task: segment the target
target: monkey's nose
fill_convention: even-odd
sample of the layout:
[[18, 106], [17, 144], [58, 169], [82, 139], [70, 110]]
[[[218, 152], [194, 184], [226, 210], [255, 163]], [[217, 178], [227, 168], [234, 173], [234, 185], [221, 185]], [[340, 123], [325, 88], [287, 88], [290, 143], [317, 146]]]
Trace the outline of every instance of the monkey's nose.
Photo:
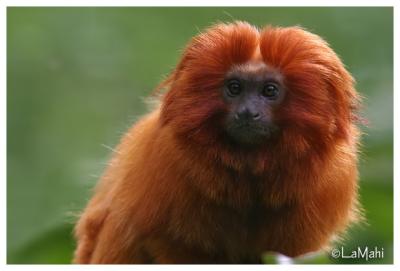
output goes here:
[[259, 112], [251, 111], [247, 107], [243, 108], [240, 108], [235, 114], [235, 118], [236, 120], [247, 121], [251, 121], [258, 120], [261, 118], [261, 114]]

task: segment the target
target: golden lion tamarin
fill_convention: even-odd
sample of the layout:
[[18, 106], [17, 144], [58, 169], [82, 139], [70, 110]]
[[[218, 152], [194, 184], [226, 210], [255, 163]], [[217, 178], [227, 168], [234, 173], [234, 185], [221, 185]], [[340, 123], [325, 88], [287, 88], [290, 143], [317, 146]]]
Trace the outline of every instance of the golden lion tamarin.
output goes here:
[[157, 109], [145, 116], [129, 130], [120, 143], [90, 202], [82, 214], [76, 227], [77, 248], [74, 263], [258, 263], [263, 252], [268, 251], [278, 252], [292, 257], [325, 248], [333, 237], [343, 232], [348, 224], [357, 217], [357, 151], [359, 140], [355, 111], [359, 98], [354, 88], [354, 80], [337, 56], [323, 39], [298, 27], [265, 27], [261, 31], [243, 21], [229, 24], [218, 24], [193, 38], [186, 48], [176, 68], [160, 86], [166, 90]]

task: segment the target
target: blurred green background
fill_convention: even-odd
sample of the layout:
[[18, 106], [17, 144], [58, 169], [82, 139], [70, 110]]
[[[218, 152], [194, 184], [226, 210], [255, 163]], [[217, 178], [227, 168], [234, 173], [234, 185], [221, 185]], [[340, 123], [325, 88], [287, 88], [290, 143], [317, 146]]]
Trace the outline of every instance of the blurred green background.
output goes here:
[[360, 165], [361, 175], [361, 201], [365, 209], [367, 224], [351, 229], [346, 240], [337, 246], [343, 245], [346, 251], [357, 247], [384, 248], [385, 258], [367, 261], [363, 259], [335, 260], [326, 253], [305, 261], [316, 263], [393, 263], [393, 8], [387, 8], [130, 8], [25, 8], [9, 7], [7, 11], [7, 210], [7, 263], [70, 263], [74, 245], [72, 229], [76, 213], [83, 208], [110, 155], [109, 146], [115, 146], [124, 132], [146, 109], [142, 99], [150, 94], [152, 90], [175, 65], [186, 42], [201, 29], [219, 21], [245, 20], [258, 26], [269, 24], [288, 26], [301, 25], [325, 38], [341, 57], [358, 82], [357, 87], [365, 98], [363, 114], [371, 122], [365, 128]]

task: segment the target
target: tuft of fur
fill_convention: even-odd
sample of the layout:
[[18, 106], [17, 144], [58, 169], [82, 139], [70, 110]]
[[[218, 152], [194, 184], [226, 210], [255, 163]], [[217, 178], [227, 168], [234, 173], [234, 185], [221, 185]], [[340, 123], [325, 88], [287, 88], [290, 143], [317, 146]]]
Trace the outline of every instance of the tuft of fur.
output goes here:
[[[230, 24], [218, 24], [195, 37], [189, 42], [175, 70], [159, 87], [167, 89], [160, 106], [144, 117], [129, 130], [118, 147], [90, 202], [84, 211], [76, 227], [77, 248], [74, 263], [258, 263], [264, 251], [274, 251], [293, 257], [322, 249], [327, 246], [332, 238], [343, 233], [347, 225], [358, 218], [357, 183], [358, 179], [357, 154], [360, 134], [356, 124], [355, 107], [359, 102], [359, 97], [354, 88], [354, 80], [337, 56], [323, 39], [299, 27], [276, 27], [268, 26], [261, 31], [245, 22], [237, 22]], [[282, 132], [278, 138], [264, 143], [257, 148], [243, 148], [228, 141], [222, 127], [223, 118], [228, 110], [220, 96], [220, 89], [226, 74], [233, 66], [244, 64], [249, 61], [261, 61], [282, 75], [288, 92], [283, 103], [273, 114]]]

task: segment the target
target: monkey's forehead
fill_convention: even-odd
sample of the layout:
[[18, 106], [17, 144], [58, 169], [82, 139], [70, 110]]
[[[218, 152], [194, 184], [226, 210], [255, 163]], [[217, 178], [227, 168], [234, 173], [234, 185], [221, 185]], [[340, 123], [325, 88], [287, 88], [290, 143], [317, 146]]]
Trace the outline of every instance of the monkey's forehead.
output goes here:
[[244, 72], [249, 72], [254, 73], [267, 71], [271, 70], [271, 68], [267, 66], [267, 64], [261, 61], [261, 59], [255, 60], [257, 59], [252, 59], [247, 62], [239, 64], [233, 65], [231, 71]]
[[269, 79], [277, 81], [283, 81], [283, 76], [278, 69], [272, 66], [267, 64], [261, 59], [252, 59], [244, 63], [236, 64], [232, 65], [232, 67], [228, 70], [226, 74], [226, 78], [239, 77], [246, 79], [253, 80], [267, 80]]

